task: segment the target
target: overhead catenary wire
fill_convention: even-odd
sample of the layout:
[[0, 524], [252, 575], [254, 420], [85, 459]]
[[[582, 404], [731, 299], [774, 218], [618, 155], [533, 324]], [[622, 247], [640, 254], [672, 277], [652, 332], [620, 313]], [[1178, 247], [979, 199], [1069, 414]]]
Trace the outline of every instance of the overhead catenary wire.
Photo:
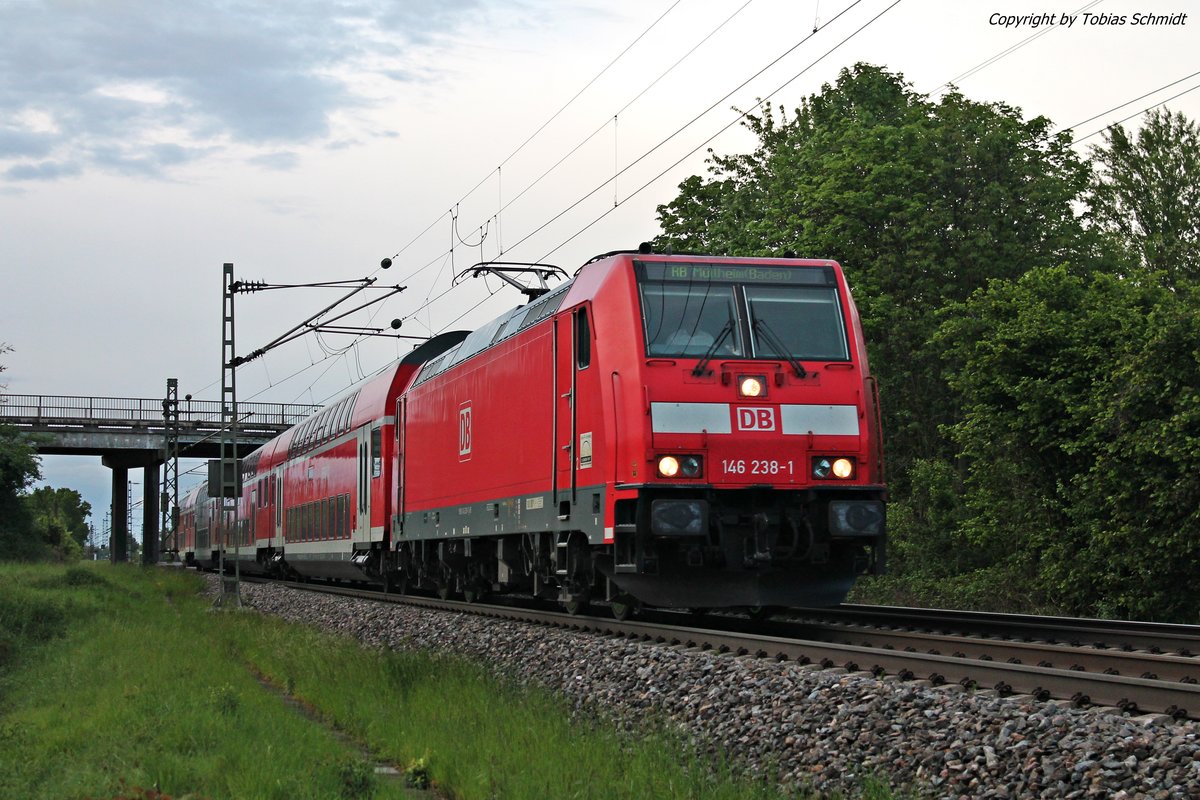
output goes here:
[[[522, 151], [543, 131], [606, 73], [683, 1], [676, 0], [670, 6], [583, 87], [555, 112], [507, 156], [500, 163], [496, 170], [492, 170], [459, 199], [455, 205], [459, 205], [471, 196], [490, 179], [493, 172], [497, 172]], [[396, 259], [432, 229], [441, 217], [430, 223], [424, 230], [396, 252], [391, 258]]]
[[[1064, 131], [1073, 131], [1081, 126], [1120, 109], [1158, 93], [1162, 91], [1199, 75], [1200, 71], [1197, 71], [1171, 82], [1158, 87], [1137, 97], [1119, 104], [1107, 110], [1094, 115], [1093, 116], [1062, 129]], [[1155, 106], [1151, 106], [1138, 113], [1144, 113]], [[1132, 117], [1128, 117], [1120, 122], [1122, 122]], [[1119, 122], [1112, 124], [1121, 124]], [[1168, 100], [1162, 102], [1170, 102]], [[1096, 134], [1088, 134], [1090, 136]], [[1132, 115], [1137, 117], [1137, 114]]]
[[1200, 89], [1200, 83], [1164, 100], [1146, 107], [1137, 112], [1105, 126], [1091, 133], [1073, 140], [1072, 144], [1077, 144], [1110, 129], [1122, 124], [1127, 121], [1150, 111], [1183, 96]]
[[[420, 267], [407, 274], [401, 281], [407, 282], [441, 260], [444, 272], [447, 256], [453, 262], [455, 246], [454, 240], [466, 246], [482, 245], [482, 239], [486, 237], [490, 222], [481, 227], [481, 241], [477, 243], [467, 243], [458, 233], [458, 213], [457, 206], [440, 215], [396, 253], [392, 259], [396, 258], [431, 231], [447, 215], [451, 216], [452, 240], [450, 249], [441, 253]], [[496, 171], [499, 176], [503, 167], [525, 147], [547, 126], [625, 55], [675, 8], [682, 0], [677, 0], [602, 70], [532, 134], [502, 162]], [[747, 0], [736, 9], [695, 44], [669, 67], [660, 74], [620, 108], [613, 118], [626, 110], [649, 91], [748, 7], [754, 0]], [[498, 216], [583, 146], [608, 125], [607, 119], [593, 134], [585, 139], [535, 180], [501, 207], [495, 217], [498, 235], [500, 225]], [[432, 297], [428, 295], [423, 303], [407, 315], [401, 320], [415, 319], [421, 321], [417, 315], [446, 294], [449, 290]], [[459, 205], [487, 181], [486, 176], [460, 199]], [[432, 319], [424, 325], [428, 331], [433, 331]], [[855, 0], [852, 7], [863, 0]], [[373, 319], [378, 310], [370, 315]], [[614, 195], [614, 205], [618, 201]], [[716, 102], [721, 103], [725, 98]], [[357, 343], [358, 339], [350, 344]], [[434, 285], [438, 282], [435, 278]]]
[[[857, 29], [824, 53], [798, 73], [793, 76], [741, 114], [711, 135], [700, 144], [693, 148], [626, 197], [627, 201], [655, 183], [685, 160], [707, 145], [718, 136], [740, 122], [752, 111], [765, 103], [768, 99], [782, 90], [799, 78], [815, 65], [844, 45], [900, 3], [903, 0], [894, 0], [893, 2]], [[610, 181], [605, 181], [521, 240], [524, 242], [601, 190]], [[538, 259], [544, 260], [589, 229], [614, 210], [616, 207], [606, 209], [603, 213]], [[831, 23], [859, 3], [856, 2], [835, 16]], [[646, 154], [653, 151], [681, 131], [677, 131]], [[626, 167], [626, 171], [638, 162], [636, 160]], [[725, 96], [723, 100], [732, 95], [736, 89]], [[768, 68], [763, 69], [753, 77], [756, 77]], [[802, 40], [801, 44], [809, 39], [811, 35]], [[737, 88], [742, 88], [751, 78]]]
[[[682, 0], [676, 0], [602, 69], [507, 156], [495, 170], [499, 179], [502, 168], [525, 148], [544, 130], [617, 63], [623, 58], [676, 8], [681, 4]], [[743, 4], [692, 47], [685, 54], [623, 106], [619, 113], [627, 108], [643, 96], [647, 92], [746, 8], [754, 0], [747, 0]], [[391, 257], [395, 259], [435, 228], [438, 223], [449, 213], [454, 229], [452, 235], [457, 235], [457, 215], [453, 209], [433, 220], [419, 233]], [[441, 259], [444, 254], [439, 255], [407, 275], [403, 280], [407, 281], [426, 270]], [[468, 198], [490, 178], [491, 172], [483, 178], [459, 200], [459, 204]], [[496, 216], [497, 234], [499, 233], [499, 214], [532, 187], [527, 187], [522, 192], [501, 207]], [[215, 380], [198, 391], [203, 391], [217, 384]], [[431, 303], [445, 294], [443, 293], [427, 301]], [[432, 319], [425, 327], [432, 331]], [[412, 318], [421, 308], [404, 318]], [[453, 260], [453, 245], [448, 253]], [[378, 309], [371, 314], [372, 319], [378, 313]], [[602, 130], [607, 126], [607, 122], [596, 131]], [[486, 236], [486, 226], [481, 234]], [[538, 180], [546, 176], [546, 172]], [[565, 156], [559, 163], [565, 160]]]
[[[734, 94], [741, 89], [773, 67], [811, 39], [819, 30], [826, 28], [831, 25], [854, 8], [861, 4], [862, 0], [855, 0], [844, 8], [823, 26], [812, 33], [804, 37], [798, 42], [790, 47], [770, 62], [710, 105], [699, 114], [694, 117], [661, 141], [643, 153], [623, 168], [617, 171], [610, 180], [601, 185], [600, 189], [609, 182], [615, 182], [618, 177], [626, 173], [632, 168], [643, 161], [689, 128], [713, 110], [726, 101]], [[680, 64], [700, 46], [707, 41], [718, 31], [746, 7], [752, 0], [747, 1], [702, 39], [701, 42], [691, 48], [684, 56], [679, 59], [669, 68], [640, 92], [622, 108], [622, 111], [642, 96], [654, 85]], [[563, 211], [554, 216], [517, 242], [513, 247], [515, 247], [525, 242], [534, 235], [544, 229], [585, 200], [594, 194], [597, 189], [586, 195]], [[452, 243], [451, 249], [440, 254], [406, 276], [404, 280], [408, 280], [420, 273], [426, 270], [438, 261], [442, 261], [444, 272], [447, 256], [453, 261], [453, 254], [454, 248]], [[436, 226], [438, 222], [448, 214], [451, 215], [452, 225], [457, 225], [456, 213], [452, 210], [441, 215], [427, 226], [421, 233], [397, 252], [396, 257], [425, 235]], [[423, 310], [427, 310], [434, 303], [446, 295], [451, 290], [449, 289], [435, 295], [427, 295], [426, 299], [419, 307], [408, 314], [402, 319], [420, 319], [417, 315]], [[677, 2], [652, 23], [630, 46], [626, 47], [618, 58], [613, 60], [607, 67], [588, 84], [589, 86], [631, 48], [638, 41], [646, 35], [654, 26], [658, 24], [667, 13], [678, 5]], [[655, 181], [662, 177], [665, 171], [656, 176], [653, 180], [639, 188], [624, 199], [627, 200], [642, 191]], [[536, 133], [531, 136], [512, 154], [501, 163], [507, 163], [518, 152], [536, 137]], [[509, 207], [525, 193], [531, 187], [526, 187], [526, 189], [508, 201], [503, 208]], [[538, 133], [567, 107], [565, 106], [538, 129]], [[471, 191], [464, 195], [464, 199], [470, 196], [474, 191], [486, 181], [486, 179], [478, 184]], [[849, 36], [838, 45], [839, 47], [863, 29], [863, 27]], [[563, 245], [572, 240], [584, 231], [581, 230], [564, 241]], [[614, 198], [614, 209], [624, 202], [618, 198]], [[567, 106], [582, 94], [584, 90], [580, 90], [568, 103]], [[673, 163], [667, 171], [677, 166], [684, 159], [680, 159]], [[427, 330], [433, 331], [432, 319], [425, 326]], [[326, 360], [327, 359], [321, 359], [314, 362], [308, 366], [310, 368]], [[900, 2], [899, 0], [895, 2], [879, 15], [880, 16]], [[596, 219], [582, 230], [586, 230], [600, 220]], [[314, 385], [327, 371], [327, 369], [313, 381]], [[298, 373], [293, 373], [287, 380], [309, 369], [306, 368]], [[685, 157], [690, 156], [700, 148], [694, 148]], [[726, 130], [737, 122], [735, 121], [721, 130]], [[798, 75], [783, 85], [786, 86], [796, 79]], [[607, 126], [607, 122], [596, 131], [598, 132]], [[456, 231], [452, 231], [452, 236], [457, 236]], [[711, 141], [712, 136], [706, 142]], [[560, 164], [565, 158], [560, 160]], [[559, 249], [562, 245], [554, 249]], [[543, 176], [549, 173], [543, 173]], [[609, 211], [614, 210], [610, 208]]]
[[[1035, 40], [1061, 27], [1057, 25], [1047, 25], [1019, 42], [995, 54], [957, 76], [943, 83], [926, 93], [928, 97], [954, 85], [960, 81], [970, 77], [1003, 59], [1031, 43]], [[1103, 0], [1093, 0], [1073, 12], [1074, 17], [1105, 1]]]
[[648, 92], [747, 8], [755, 0], [747, 0], [744, 4], [734, 11], [669, 67], [657, 76], [631, 99], [618, 109], [590, 134], [573, 147], [523, 189], [501, 206], [499, 210], [502, 213], [531, 190], [572, 156], [589, 143], [611, 124], [615, 124], [615, 120]]

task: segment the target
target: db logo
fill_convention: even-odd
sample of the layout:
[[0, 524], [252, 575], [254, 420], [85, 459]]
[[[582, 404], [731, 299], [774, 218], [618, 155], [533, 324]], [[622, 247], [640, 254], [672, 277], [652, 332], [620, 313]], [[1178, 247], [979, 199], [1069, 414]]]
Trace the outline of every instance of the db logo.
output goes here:
[[776, 430], [774, 409], [769, 407], [763, 408], [736, 408], [738, 429], [744, 431], [772, 431]]
[[460, 461], [470, 460], [472, 444], [472, 415], [470, 403], [468, 402], [460, 406], [459, 415], [459, 451]]

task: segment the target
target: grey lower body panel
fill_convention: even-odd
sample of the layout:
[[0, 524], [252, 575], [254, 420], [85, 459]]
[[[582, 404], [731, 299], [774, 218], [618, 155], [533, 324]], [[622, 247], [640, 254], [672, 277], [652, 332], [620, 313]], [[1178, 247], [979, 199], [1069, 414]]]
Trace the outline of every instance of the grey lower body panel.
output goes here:
[[283, 561], [290, 570], [304, 577], [359, 581], [375, 581], [378, 577], [370, 577], [359, 564], [350, 559], [353, 553], [346, 551], [325, 553], [288, 554], [285, 548]]
[[405, 513], [399, 527], [404, 532], [395, 538], [399, 541], [433, 540], [526, 533], [578, 531], [584, 533], [592, 545], [603, 542], [605, 535], [603, 520], [606, 485], [576, 488], [573, 501], [563, 506], [571, 493], [561, 490], [557, 501], [552, 492], [540, 493], [480, 502], [439, 507]]

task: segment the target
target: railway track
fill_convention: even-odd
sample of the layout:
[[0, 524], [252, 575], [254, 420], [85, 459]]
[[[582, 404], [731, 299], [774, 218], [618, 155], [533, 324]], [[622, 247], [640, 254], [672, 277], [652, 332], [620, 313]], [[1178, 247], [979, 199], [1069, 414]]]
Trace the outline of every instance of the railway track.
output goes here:
[[383, 594], [379, 591], [306, 583], [288, 583], [292, 588], [546, 625], [605, 636], [614, 636], [745, 656], [798, 662], [826, 669], [839, 668], [972, 691], [991, 691], [1004, 695], [1031, 695], [1043, 700], [1069, 701], [1077, 705], [1109, 707], [1133, 714], [1161, 714], [1177, 719], [1200, 719], [1200, 655], [1200, 626], [1152, 624], [854, 606], [806, 611], [759, 621], [723, 614], [701, 616], [667, 612], [647, 613], [642, 619], [619, 621], [607, 616], [571, 615], [555, 610]]

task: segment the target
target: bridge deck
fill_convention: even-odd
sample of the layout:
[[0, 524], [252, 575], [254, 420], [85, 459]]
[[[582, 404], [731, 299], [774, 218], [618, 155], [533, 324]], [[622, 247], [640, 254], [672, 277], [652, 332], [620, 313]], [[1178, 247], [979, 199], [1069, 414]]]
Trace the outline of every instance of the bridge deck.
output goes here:
[[[107, 455], [117, 452], [162, 450], [166, 432], [163, 399], [9, 394], [0, 398], [0, 424], [11, 425], [23, 431], [36, 434], [35, 445], [41, 453]], [[311, 415], [322, 406], [273, 403], [238, 403], [238, 430], [239, 450], [248, 452]], [[220, 401], [186, 400], [177, 403], [180, 448], [185, 457], [210, 458], [219, 448], [219, 437], [222, 429]]]

